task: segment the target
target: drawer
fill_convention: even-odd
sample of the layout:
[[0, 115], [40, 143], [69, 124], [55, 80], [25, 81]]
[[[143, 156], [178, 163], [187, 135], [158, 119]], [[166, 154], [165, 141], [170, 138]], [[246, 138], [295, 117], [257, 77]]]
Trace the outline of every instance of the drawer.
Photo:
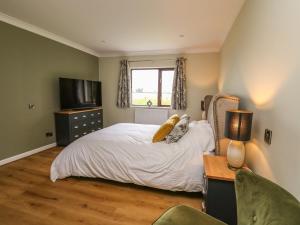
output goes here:
[[73, 141], [81, 137], [81, 135], [78, 131], [78, 133], [71, 133], [70, 136], [70, 140]]
[[102, 118], [97, 118], [96, 121], [97, 126], [98, 125], [102, 125]]
[[230, 181], [220, 180], [207, 178], [207, 191], [206, 195], [203, 199], [205, 205], [206, 213], [230, 225], [237, 225], [237, 221], [236, 212], [237, 212], [236, 205], [236, 200], [234, 186], [234, 182]]
[[97, 112], [89, 112], [89, 118], [95, 118], [97, 114], [95, 113]]
[[81, 118], [79, 114], [73, 114], [75, 115], [70, 115], [70, 121], [77, 121], [81, 120]]
[[84, 130], [80, 130], [71, 132], [70, 134], [70, 138], [71, 140], [75, 140], [79, 138], [88, 134], [89, 132], [90, 134], [90, 129], [86, 129]]
[[70, 115], [70, 120], [71, 122], [84, 120], [89, 118], [89, 114], [88, 112], [84, 112], [82, 113], [78, 113]]
[[85, 113], [81, 113], [80, 117], [82, 118], [80, 119], [84, 119], [83, 120], [88, 118], [88, 113], [87, 112]]
[[97, 123], [95, 120], [95, 122], [91, 128], [96, 131], [102, 129], [102, 123]]
[[94, 126], [92, 127], [97, 126], [102, 126], [102, 117], [96, 117], [94, 118], [90, 118], [89, 121], [89, 125]]
[[91, 132], [88, 131], [90, 130], [84, 130], [86, 131], [82, 131], [81, 136], [84, 136]]
[[92, 120], [88, 120], [90, 121], [88, 122], [90, 127], [95, 127], [97, 123], [98, 122], [94, 119], [90, 119]]
[[90, 127], [89, 132], [90, 133], [97, 131], [102, 129], [102, 125], [99, 125], [95, 124], [94, 126]]
[[82, 120], [84, 121], [80, 121], [72, 122], [70, 125], [71, 132], [72, 131], [76, 131], [74, 132], [78, 131], [88, 128], [90, 125], [88, 120]]
[[94, 127], [90, 129], [89, 132], [90, 133], [97, 131], [96, 127]]
[[95, 124], [90, 128], [96, 131], [102, 129], [102, 124]]
[[102, 129], [102, 125], [97, 125], [96, 128], [96, 130], [101, 130]]
[[102, 114], [100, 110], [98, 111], [93, 111], [88, 113], [89, 118], [92, 118], [90, 119], [95, 118], [101, 118], [102, 116]]

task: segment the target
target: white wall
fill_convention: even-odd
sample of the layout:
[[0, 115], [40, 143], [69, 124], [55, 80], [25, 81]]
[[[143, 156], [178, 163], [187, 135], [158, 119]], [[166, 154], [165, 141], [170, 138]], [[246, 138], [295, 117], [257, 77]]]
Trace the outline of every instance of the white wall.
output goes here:
[[[300, 0], [248, 0], [244, 6], [224, 45], [221, 55], [221, 77], [219, 81], [219, 90], [240, 96], [242, 99], [243, 107], [254, 111], [253, 141], [247, 144], [247, 162], [256, 172], [277, 182], [300, 199], [300, 149], [299, 145], [300, 135], [300, 107], [299, 103], [300, 89], [300, 31], [299, 27], [300, 15]], [[270, 128], [273, 132], [273, 143], [269, 146], [263, 143], [264, 128]]]
[[[217, 81], [219, 74], [219, 53], [209, 53], [207, 54], [193, 54], [183, 55], [187, 60], [187, 89], [188, 107], [186, 111], [178, 111], [179, 114], [187, 113], [191, 115], [192, 119], [197, 120], [201, 119], [201, 99], [207, 94], [214, 94], [217, 90]], [[108, 126], [120, 122], [134, 122], [134, 108], [124, 109], [120, 109], [116, 107], [117, 89], [121, 57], [113, 57], [111, 58], [100, 58], [99, 63], [100, 79], [102, 82], [104, 117], [104, 126]], [[167, 66], [174, 65], [175, 60], [178, 55], [163, 55], [161, 56], [148, 56], [128, 57], [129, 60], [152, 60], [152, 62], [134, 63], [134, 66], [142, 66], [144, 65], [148, 67]], [[173, 62], [165, 59], [174, 59]], [[170, 114], [174, 112], [171, 110]]]

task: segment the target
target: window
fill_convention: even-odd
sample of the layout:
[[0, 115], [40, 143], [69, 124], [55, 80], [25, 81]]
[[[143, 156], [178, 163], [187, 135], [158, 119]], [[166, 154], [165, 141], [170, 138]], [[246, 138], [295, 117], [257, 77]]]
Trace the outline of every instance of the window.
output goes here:
[[146, 106], [148, 101], [150, 100], [153, 106], [163, 107], [171, 105], [172, 85], [173, 84], [174, 70], [173, 68], [162, 68], [158, 69], [131, 69], [132, 95], [132, 105], [139, 106]]

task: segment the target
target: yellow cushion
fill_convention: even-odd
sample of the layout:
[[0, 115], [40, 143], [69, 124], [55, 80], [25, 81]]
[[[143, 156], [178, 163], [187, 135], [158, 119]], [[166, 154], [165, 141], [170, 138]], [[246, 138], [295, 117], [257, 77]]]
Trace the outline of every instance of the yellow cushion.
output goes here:
[[178, 123], [180, 119], [178, 115], [173, 115], [164, 123], [163, 123], [154, 135], [152, 141], [154, 143], [159, 142], [165, 139], [165, 138], [173, 129], [176, 124], [177, 123]]
[[180, 121], [180, 117], [176, 114], [172, 115], [169, 119], [174, 119], [175, 121], [175, 125]]

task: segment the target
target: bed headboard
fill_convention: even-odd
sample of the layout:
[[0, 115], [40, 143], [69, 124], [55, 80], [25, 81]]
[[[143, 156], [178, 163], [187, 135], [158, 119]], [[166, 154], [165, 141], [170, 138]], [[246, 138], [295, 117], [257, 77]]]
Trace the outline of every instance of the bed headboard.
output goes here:
[[215, 144], [216, 148], [215, 149], [216, 155], [226, 155], [227, 151], [227, 147], [229, 142], [229, 139], [225, 138], [224, 135], [225, 123], [225, 119], [226, 111], [239, 108], [239, 104], [240, 100], [238, 97], [219, 94], [213, 96], [212, 95], [208, 95], [204, 97], [204, 106], [206, 118], [211, 125], [214, 131], [215, 139]]

